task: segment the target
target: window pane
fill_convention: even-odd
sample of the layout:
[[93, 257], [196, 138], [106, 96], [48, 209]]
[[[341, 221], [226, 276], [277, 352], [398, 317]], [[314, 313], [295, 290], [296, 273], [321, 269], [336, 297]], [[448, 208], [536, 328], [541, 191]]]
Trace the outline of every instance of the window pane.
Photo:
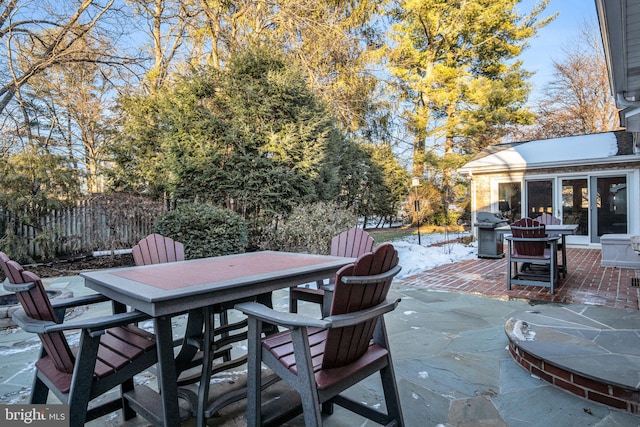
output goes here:
[[586, 178], [580, 179], [567, 179], [562, 181], [562, 222], [565, 224], [578, 224], [579, 226], [576, 232], [577, 235], [588, 235], [589, 230], [588, 223], [588, 208], [589, 204], [588, 193], [588, 182]]
[[605, 234], [623, 234], [627, 233], [627, 192], [626, 177], [597, 177], [597, 196], [598, 200], [597, 211], [597, 224], [598, 228], [597, 233], [599, 237]]
[[544, 181], [527, 181], [527, 215], [531, 218], [535, 218], [545, 213], [553, 214], [552, 181], [548, 180]]
[[499, 209], [502, 215], [508, 218], [509, 222], [514, 222], [521, 218], [521, 184], [519, 183], [498, 183], [499, 201]]

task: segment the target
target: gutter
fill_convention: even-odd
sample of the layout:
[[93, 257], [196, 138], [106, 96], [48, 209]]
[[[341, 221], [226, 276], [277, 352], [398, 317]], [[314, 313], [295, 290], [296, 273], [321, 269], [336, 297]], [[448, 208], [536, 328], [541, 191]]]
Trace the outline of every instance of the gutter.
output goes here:
[[558, 167], [572, 167], [581, 166], [608, 165], [622, 163], [629, 163], [640, 162], [640, 155], [621, 155], [606, 158], [586, 159], [580, 162], [572, 161], [537, 163], [534, 165], [523, 164], [513, 165], [495, 165], [466, 168], [464, 167], [457, 170], [459, 174], [471, 176], [472, 174], [498, 172], [519, 172]]

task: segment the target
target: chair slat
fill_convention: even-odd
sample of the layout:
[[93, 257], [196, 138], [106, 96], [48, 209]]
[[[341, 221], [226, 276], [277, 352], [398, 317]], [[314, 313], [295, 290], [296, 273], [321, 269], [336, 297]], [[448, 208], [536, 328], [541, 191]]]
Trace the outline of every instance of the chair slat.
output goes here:
[[123, 349], [125, 353], [129, 350], [124, 349], [122, 346], [118, 349], [113, 349], [110, 345], [106, 345], [101, 338], [101, 344], [98, 351], [98, 359], [107, 365], [112, 367], [115, 372], [128, 364], [132, 358], [125, 354], [121, 353]]
[[[520, 238], [542, 238], [546, 237], [545, 225], [538, 222], [530, 218], [523, 218], [511, 224], [511, 230], [513, 237]], [[530, 242], [514, 241], [514, 249], [515, 253], [521, 256], [538, 257], [546, 257], [545, 250], [547, 245], [545, 241], [535, 242]]]
[[117, 337], [119, 340], [137, 348], [145, 352], [155, 350], [155, 342], [153, 334], [150, 333], [139, 328], [135, 328], [128, 325], [126, 326], [107, 330], [107, 334]]

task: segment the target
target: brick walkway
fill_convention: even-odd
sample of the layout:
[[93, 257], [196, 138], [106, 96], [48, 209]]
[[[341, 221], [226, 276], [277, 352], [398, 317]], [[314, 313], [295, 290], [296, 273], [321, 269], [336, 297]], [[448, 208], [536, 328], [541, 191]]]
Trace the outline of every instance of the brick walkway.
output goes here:
[[[533, 302], [550, 302], [587, 304], [638, 310], [640, 287], [631, 287], [631, 279], [636, 276], [636, 270], [623, 268], [600, 267], [602, 252], [598, 249], [576, 248], [567, 247], [568, 273], [565, 278], [561, 278], [553, 296], [548, 293], [548, 288], [533, 286], [513, 286], [511, 291], [507, 291], [507, 259], [474, 259], [443, 265], [416, 275], [403, 278], [401, 282], [407, 285], [426, 289], [477, 294], [507, 300], [527, 300]], [[637, 275], [640, 278], [640, 269]]]

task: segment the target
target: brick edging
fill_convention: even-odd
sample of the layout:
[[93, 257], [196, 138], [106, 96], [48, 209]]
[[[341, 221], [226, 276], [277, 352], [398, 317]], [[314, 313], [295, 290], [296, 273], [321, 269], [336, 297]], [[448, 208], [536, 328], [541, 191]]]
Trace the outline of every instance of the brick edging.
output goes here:
[[573, 394], [591, 401], [606, 405], [613, 408], [626, 411], [636, 415], [640, 415], [640, 390], [630, 390], [614, 385], [592, 379], [564, 369], [541, 359], [525, 351], [513, 341], [509, 341], [509, 351], [515, 362], [532, 374], [548, 382], [553, 385]]

